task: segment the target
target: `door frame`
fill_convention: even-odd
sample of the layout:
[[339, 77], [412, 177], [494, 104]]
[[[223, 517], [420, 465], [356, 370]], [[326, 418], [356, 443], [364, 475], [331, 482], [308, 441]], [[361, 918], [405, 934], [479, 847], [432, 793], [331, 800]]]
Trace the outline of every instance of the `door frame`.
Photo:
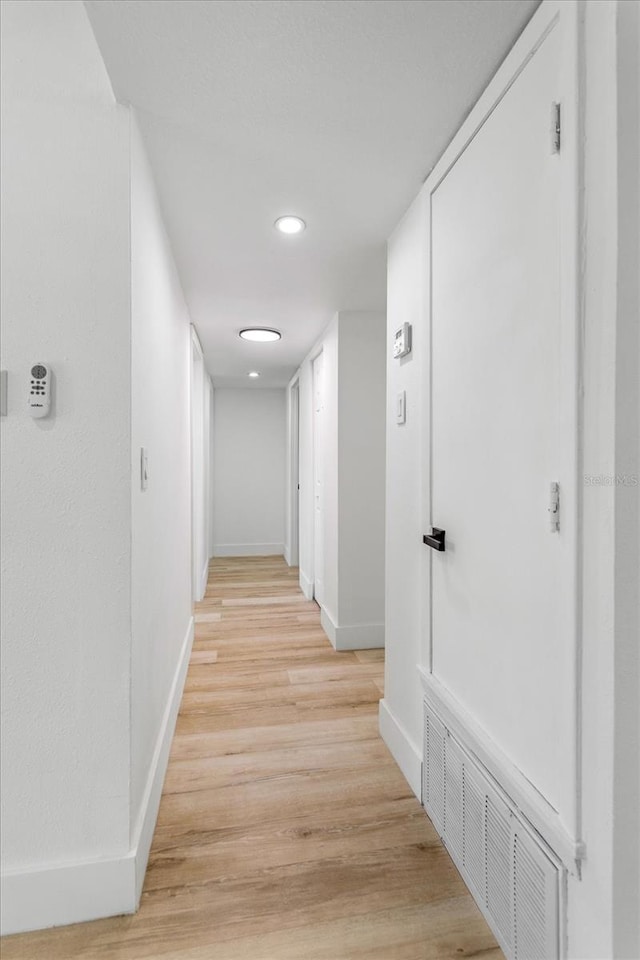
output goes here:
[[191, 446], [191, 544], [192, 566], [192, 598], [194, 602], [201, 600], [205, 593], [208, 573], [208, 563], [207, 492], [209, 485], [209, 467], [206, 457], [208, 446], [205, 435], [205, 381], [208, 376], [204, 362], [204, 354], [195, 328], [191, 326], [190, 378], [190, 424]]
[[[311, 502], [312, 509], [311, 524], [311, 573], [312, 595], [319, 607], [323, 605], [323, 597], [318, 597], [316, 590], [317, 579], [316, 558], [316, 494], [315, 490], [316, 480], [317, 453], [318, 447], [322, 445], [322, 438], [318, 437], [317, 431], [316, 402], [316, 361], [322, 356], [323, 368], [323, 374], [325, 359], [323, 346], [311, 357], [311, 436], [312, 440], [311, 449], [311, 463], [312, 467], [311, 480], [312, 493]], [[323, 497], [325, 491], [323, 482]]]
[[299, 486], [300, 482], [300, 379], [297, 375], [288, 388], [288, 493], [287, 512], [288, 542], [286, 546], [286, 559], [289, 566], [298, 566], [300, 538], [299, 534], [300, 520]]
[[582, 653], [581, 624], [582, 592], [580, 579], [582, 543], [579, 523], [582, 513], [582, 492], [579, 480], [582, 474], [580, 429], [582, 420], [579, 379], [582, 352], [581, 321], [582, 301], [579, 259], [582, 222], [580, 206], [582, 171], [579, 163], [582, 122], [579, 106], [579, 43], [581, 24], [577, 0], [546, 0], [511, 50], [499, 70], [425, 182], [421, 195], [426, 209], [426, 271], [424, 304], [427, 334], [422, 355], [424, 382], [422, 397], [424, 429], [422, 435], [422, 528], [425, 533], [432, 523], [432, 465], [431, 446], [432, 424], [432, 306], [431, 283], [432, 257], [432, 195], [530, 61], [551, 30], [560, 29], [562, 49], [560, 82], [563, 162], [560, 177], [560, 253], [563, 266], [560, 295], [560, 313], [568, 321], [562, 325], [561, 366], [567, 373], [572, 408], [563, 411], [568, 433], [575, 439], [570, 450], [572, 487], [562, 505], [563, 528], [573, 542], [572, 636], [575, 669], [572, 686], [567, 692], [572, 714], [572, 778], [575, 785], [571, 808], [560, 817], [476, 723], [460, 704], [433, 675], [431, 596], [434, 553], [430, 549], [422, 552], [420, 629], [423, 643], [419, 671], [424, 691], [450, 725], [478, 755], [569, 868], [575, 869], [583, 854], [581, 796], [581, 675]]

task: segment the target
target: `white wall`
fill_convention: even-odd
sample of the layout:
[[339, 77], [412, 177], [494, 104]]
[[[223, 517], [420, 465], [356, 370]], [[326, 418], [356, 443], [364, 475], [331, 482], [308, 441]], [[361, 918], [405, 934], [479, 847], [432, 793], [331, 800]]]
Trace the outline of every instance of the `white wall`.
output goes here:
[[[640, 878], [638, 812], [640, 808], [638, 703], [640, 698], [638, 667], [638, 490], [638, 386], [640, 361], [638, 343], [638, 232], [640, 225], [638, 205], [639, 161], [638, 136], [638, 5], [625, 2], [587, 6], [585, 42], [586, 81], [585, 86], [585, 253], [583, 468], [585, 476], [609, 478], [609, 482], [584, 485], [583, 523], [582, 780], [582, 829], [587, 848], [581, 882], [569, 878], [569, 913], [571, 957], [640, 957]], [[636, 477], [636, 484], [613, 483], [613, 477]]]
[[[587, 848], [580, 875], [573, 866], [568, 878], [568, 958], [637, 957], [640, 953], [637, 906], [640, 899], [638, 848], [639, 783], [638, 776], [638, 486], [632, 484], [585, 485], [581, 528], [582, 546], [581, 776], [577, 787], [581, 813], [580, 836]], [[585, 112], [584, 177], [583, 350], [581, 380], [584, 389], [582, 439], [583, 471], [590, 476], [638, 478], [638, 225], [637, 4], [593, 3], [584, 6], [584, 85], [580, 91]], [[414, 323], [414, 355], [403, 364], [388, 362], [387, 496], [387, 589], [385, 698], [381, 706], [381, 729], [402, 769], [418, 794], [422, 735], [421, 696], [415, 665], [425, 660], [429, 616], [427, 568], [419, 538], [428, 516], [428, 351], [428, 198], [423, 190], [392, 237], [389, 248], [389, 337], [404, 319]], [[397, 390], [407, 390], [407, 424], [396, 428], [392, 418]], [[622, 47], [623, 63], [615, 60]]]
[[[423, 435], [425, 428], [422, 399], [428, 388], [428, 276], [427, 269], [428, 203], [425, 194], [421, 192], [389, 241], [388, 249], [387, 382], [386, 537], [385, 697], [381, 703], [381, 721], [386, 723], [397, 744], [394, 754], [413, 789], [420, 797], [422, 744], [422, 689], [416, 665], [425, 662], [429, 595], [429, 584], [423, 568], [425, 564], [421, 534], [429, 500], [429, 470], [422, 468]], [[400, 361], [392, 357], [393, 334], [405, 322], [412, 324], [412, 352]], [[404, 391], [406, 400], [406, 423], [396, 424], [396, 398], [399, 391]]]
[[286, 398], [287, 420], [286, 434], [287, 440], [286, 461], [285, 496], [285, 539], [284, 554], [287, 564], [291, 566], [299, 566], [299, 522], [297, 506], [299, 494], [299, 383], [295, 380], [288, 385]]
[[312, 596], [314, 579], [314, 537], [313, 360], [321, 350], [323, 354], [324, 399], [323, 450], [324, 503], [322, 624], [337, 649], [384, 646], [385, 386], [385, 314], [366, 312], [338, 312], [293, 378], [299, 382], [300, 412], [300, 584], [305, 595]]
[[[300, 485], [299, 506], [299, 576], [301, 589], [307, 598], [313, 598], [314, 571], [314, 486], [313, 463], [313, 396], [312, 353], [303, 362], [294, 378], [298, 380], [299, 390], [299, 481]], [[325, 339], [330, 336], [334, 321], [326, 331]], [[319, 344], [317, 350], [323, 347]]]
[[[339, 446], [340, 412], [339, 406], [340, 320], [338, 314], [326, 330], [322, 343], [322, 436], [320, 441], [322, 445], [321, 462], [323, 509], [323, 529], [324, 541], [320, 552], [324, 569], [320, 572], [314, 571], [314, 579], [319, 575], [323, 584], [322, 609], [336, 625], [339, 621], [340, 584], [339, 577]], [[312, 524], [315, 513], [315, 501], [312, 501]], [[312, 525], [312, 545], [315, 533]], [[311, 388], [313, 391], [313, 372], [311, 378]], [[312, 490], [314, 476], [312, 463]], [[313, 398], [312, 405], [316, 402]]]
[[618, 50], [618, 98], [617, 121], [619, 138], [617, 156], [618, 198], [618, 279], [616, 347], [617, 378], [616, 453], [616, 475], [637, 478], [634, 485], [621, 484], [616, 487], [616, 626], [614, 783], [618, 789], [614, 798], [614, 951], [617, 956], [640, 957], [640, 798], [639, 794], [640, 772], [640, 379], [638, 367], [640, 350], [640, 3], [618, 4], [617, 40]]
[[342, 626], [362, 624], [383, 624], [385, 612], [384, 580], [385, 558], [385, 522], [386, 325], [384, 313], [341, 312], [339, 316], [339, 370], [338, 387], [339, 409], [338, 438], [338, 514], [339, 546], [338, 569], [347, 571], [347, 576], [342, 580], [339, 601], [339, 621]]
[[[3, 605], [2, 708], [3, 933], [134, 911], [140, 893], [192, 636], [190, 602], [189, 321], [140, 137], [128, 110], [116, 105], [82, 3], [77, 0], [3, 3], [2, 256], [3, 365], [9, 369], [9, 413], [2, 425]], [[52, 414], [40, 422], [26, 417], [28, 368], [39, 359], [52, 364], [55, 386]], [[140, 489], [140, 447], [148, 452], [149, 486]]]
[[[188, 312], [163, 222], [151, 172], [137, 125], [132, 116], [131, 147], [131, 474], [132, 572], [131, 721], [131, 817], [133, 845], [145, 841], [155, 819], [156, 793], [164, 771], [160, 757], [163, 743], [171, 734], [165, 715], [172, 704], [172, 689], [184, 664], [191, 626], [190, 527], [190, 394], [191, 332]], [[148, 489], [140, 489], [140, 447], [148, 451]]]
[[286, 393], [284, 389], [247, 388], [243, 389], [215, 389], [213, 440], [213, 504], [214, 556], [229, 556], [283, 554], [285, 533], [286, 411]]
[[[3, 366], [9, 370], [9, 414], [2, 423], [2, 667], [3, 747], [2, 808], [4, 869], [8, 877], [3, 904], [7, 922], [20, 921], [25, 904], [11, 878], [32, 870], [35, 884], [44, 866], [117, 857], [129, 850], [129, 735], [130, 579], [130, 347], [128, 114], [116, 104], [82, 4], [72, 1], [11, 2], [2, 4], [2, 278]], [[32, 421], [25, 410], [29, 367], [39, 359], [51, 363], [55, 378], [53, 410], [47, 420]], [[45, 918], [53, 903], [35, 902], [30, 911]]]
[[208, 383], [209, 413], [208, 411], [209, 428], [208, 435], [209, 450], [208, 473], [208, 522], [207, 553], [209, 558], [213, 557], [214, 551], [215, 536], [214, 527], [214, 506], [213, 502], [214, 492], [214, 474], [215, 452], [214, 430], [215, 420], [215, 391], [211, 380], [209, 376]]
[[192, 564], [192, 599], [197, 602], [203, 598], [206, 589], [209, 556], [208, 552], [207, 533], [209, 525], [209, 507], [208, 498], [210, 494], [209, 470], [210, 454], [209, 448], [210, 438], [210, 424], [208, 420], [210, 410], [208, 400], [209, 379], [205, 368], [204, 357], [197, 333], [193, 327], [191, 334], [190, 368], [191, 468], [191, 534]]

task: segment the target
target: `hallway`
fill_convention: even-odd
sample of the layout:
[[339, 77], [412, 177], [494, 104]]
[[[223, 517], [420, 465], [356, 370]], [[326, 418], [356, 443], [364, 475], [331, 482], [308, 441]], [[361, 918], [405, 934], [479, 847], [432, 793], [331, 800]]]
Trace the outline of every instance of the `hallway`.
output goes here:
[[440, 960], [476, 956], [496, 960], [503, 956], [448, 856], [378, 734], [377, 708], [383, 680], [382, 651], [334, 652], [320, 627], [317, 604], [305, 600], [297, 585], [298, 573], [279, 557], [212, 560], [206, 597], [197, 607], [195, 640], [139, 914], [5, 938], [2, 960], [46, 960], [169, 958], [184, 960]]

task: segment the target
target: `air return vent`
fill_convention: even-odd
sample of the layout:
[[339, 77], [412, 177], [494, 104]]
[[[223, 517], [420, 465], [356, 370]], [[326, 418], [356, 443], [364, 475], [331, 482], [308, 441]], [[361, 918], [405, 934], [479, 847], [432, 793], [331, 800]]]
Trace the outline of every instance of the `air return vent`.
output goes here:
[[559, 960], [560, 940], [559, 930], [560, 864], [546, 845], [521, 817], [517, 810], [497, 787], [481, 763], [454, 738], [429, 705], [425, 701], [424, 729], [423, 802], [427, 811], [509, 960]]

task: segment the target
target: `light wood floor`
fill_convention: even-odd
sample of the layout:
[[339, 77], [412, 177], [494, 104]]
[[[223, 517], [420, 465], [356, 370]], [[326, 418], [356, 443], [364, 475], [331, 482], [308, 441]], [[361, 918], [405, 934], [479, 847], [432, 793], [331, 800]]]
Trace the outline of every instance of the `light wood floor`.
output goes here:
[[173, 746], [140, 909], [138, 914], [6, 938], [2, 944], [2, 960], [138, 960], [144, 958], [191, 960], [446, 960], [470, 956], [493, 960], [504, 957], [427, 818], [377, 733], [377, 710], [383, 682], [382, 651], [335, 653], [321, 629], [317, 605], [304, 599], [297, 586], [297, 570], [287, 568], [282, 558], [238, 558], [212, 561], [206, 599], [197, 607], [195, 644]]

